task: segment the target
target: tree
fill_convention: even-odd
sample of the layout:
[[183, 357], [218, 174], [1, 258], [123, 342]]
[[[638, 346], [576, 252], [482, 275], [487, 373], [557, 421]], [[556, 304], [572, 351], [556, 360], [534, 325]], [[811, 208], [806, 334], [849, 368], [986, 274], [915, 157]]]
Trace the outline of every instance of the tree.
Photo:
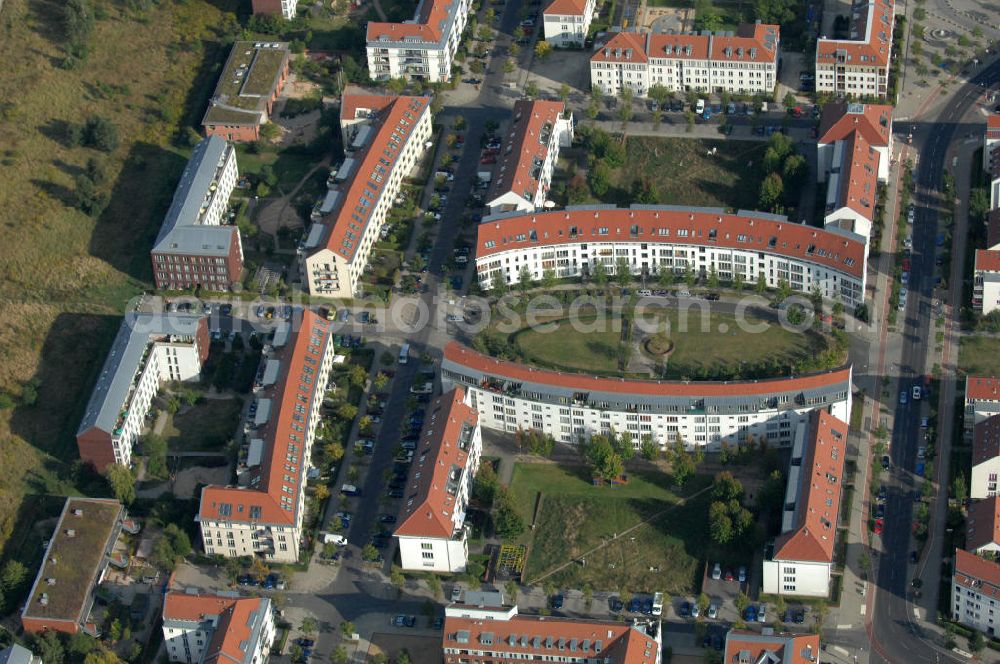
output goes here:
[[86, 44], [92, 33], [95, 22], [95, 18], [92, 9], [88, 0], [68, 0], [63, 6], [63, 24], [67, 40], [70, 46], [69, 53], [75, 57], [82, 58], [86, 56], [87, 51]]
[[121, 464], [116, 463], [109, 466], [107, 470], [107, 480], [111, 490], [116, 499], [126, 505], [130, 505], [136, 499], [135, 479], [130, 469]]
[[726, 504], [720, 501], [716, 501], [710, 504], [709, 513], [709, 530], [713, 541], [718, 544], [725, 545], [732, 541], [734, 533], [733, 523], [728, 510]]
[[552, 47], [550, 43], [544, 40], [540, 40], [536, 43], [534, 51], [537, 58], [544, 61], [552, 53]]
[[763, 272], [759, 272], [755, 285], [755, 291], [761, 295], [766, 292], [767, 288], [767, 282], [765, 274]]
[[674, 443], [671, 449], [671, 472], [675, 484], [682, 487], [690, 477], [694, 475], [696, 468], [693, 456], [685, 449], [682, 441], [678, 438]]
[[741, 499], [744, 491], [742, 484], [728, 471], [722, 471], [715, 476], [712, 489], [712, 496], [714, 500], [727, 502], [734, 499]]
[[519, 273], [518, 286], [523, 295], [527, 293], [527, 291], [531, 289], [533, 285], [533, 278], [530, 270], [527, 266], [523, 266]]
[[697, 280], [697, 276], [690, 264], [687, 264], [685, 271], [685, 282], [689, 288], [695, 286]]
[[323, 501], [330, 497], [331, 494], [328, 486], [324, 484], [318, 484], [314, 492], [314, 497], [319, 501]]
[[571, 92], [571, 89], [568, 84], [562, 83], [559, 88], [558, 95], [559, 98], [564, 104], [567, 103]]
[[761, 184], [760, 201], [760, 206], [765, 209], [774, 209], [781, 199], [784, 191], [784, 186], [781, 177], [778, 173], [771, 173], [764, 178]]
[[330, 659], [333, 664], [348, 664], [349, 658], [346, 648], [342, 645], [338, 645], [331, 653]]
[[782, 175], [783, 181], [789, 190], [796, 191], [804, 184], [804, 180], [808, 173], [805, 157], [799, 154], [791, 154], [786, 157], [782, 169]]
[[667, 287], [673, 284], [674, 280], [674, 274], [672, 269], [668, 267], [662, 267], [657, 275], [657, 283], [661, 286]]
[[330, 442], [323, 446], [323, 452], [327, 459], [332, 463], [337, 463], [344, 457], [344, 447], [338, 442]]
[[662, 117], [663, 111], [659, 107], [651, 113], [654, 128], [659, 129], [662, 123]]
[[505, 584], [505, 591], [509, 602], [516, 604], [519, 591], [519, 586], [516, 580], [510, 578]]
[[647, 90], [647, 96], [657, 102], [658, 105], [661, 109], [671, 95], [670, 90], [661, 84], [654, 84]]
[[491, 463], [482, 463], [476, 474], [473, 484], [472, 491], [472, 495], [475, 500], [486, 507], [492, 506], [497, 492], [500, 487], [499, 480]]
[[711, 602], [707, 594], [703, 592], [699, 596], [696, 603], [699, 608], [702, 615], [704, 614]]
[[797, 101], [795, 95], [791, 92], [787, 92], [783, 100], [783, 104], [785, 108], [789, 110], [793, 108], [797, 105]]
[[651, 435], [645, 434], [642, 438], [640, 448], [641, 455], [648, 460], [655, 460], [659, 454], [659, 446], [656, 444]]
[[745, 288], [745, 284], [743, 274], [741, 271], [735, 271], [732, 285], [733, 289], [738, 292], [742, 292]]
[[707, 281], [707, 286], [712, 289], [718, 289], [720, 284], [720, 279], [717, 271], [714, 264], [711, 264], [709, 270]]
[[629, 260], [625, 257], [619, 257], [616, 262], [616, 266], [615, 279], [618, 284], [623, 287], [631, 283], [632, 277]]
[[984, 649], [986, 644], [983, 634], [977, 630], [973, 630], [971, 635], [968, 640], [969, 646], [969, 650], [974, 653], [978, 653]]
[[644, 176], [634, 180], [632, 187], [632, 200], [638, 203], [649, 204], [655, 204], [659, 202], [659, 192], [653, 178]]
[[370, 543], [364, 546], [361, 552], [362, 559], [369, 562], [373, 562], [377, 560], [380, 556], [378, 550]]
[[742, 614], [749, 605], [750, 599], [744, 592], [740, 591], [734, 601], [736, 607]]
[[44, 664], [63, 664], [65, 657], [65, 652], [59, 633], [47, 629], [34, 637], [32, 649], [37, 656], [41, 658]]
[[599, 286], [603, 286], [607, 281], [607, 271], [604, 263], [598, 260], [594, 265], [591, 271], [591, 278], [594, 283]]
[[594, 196], [599, 198], [606, 194], [610, 186], [610, 174], [609, 167], [602, 161], [595, 163], [593, 167], [589, 169], [588, 176], [588, 183]]
[[390, 581], [400, 592], [405, 585], [406, 579], [402, 571], [399, 567], [393, 566], [390, 575]]
[[634, 115], [634, 110], [633, 106], [634, 94], [633, 90], [627, 86], [623, 86], [620, 91], [619, 95], [621, 102], [618, 111], [619, 117], [624, 125], [627, 125]]
[[0, 587], [4, 591], [8, 593], [14, 594], [26, 580], [28, 576], [28, 569], [24, 564], [17, 560], [9, 559], [0, 571]]
[[968, 495], [967, 485], [964, 473], [959, 472], [953, 481], [951, 496], [954, 500], [963, 504]]
[[122, 660], [113, 652], [112, 652], [102, 648], [91, 652], [83, 659], [83, 664], [121, 664]]
[[351, 637], [356, 631], [354, 623], [350, 621], [345, 621], [340, 624], [340, 629], [342, 636], [346, 639]]
[[350, 369], [348, 378], [350, 383], [355, 386], [359, 387], [363, 386], [367, 378], [367, 370], [362, 366], [358, 364], [353, 364]]
[[543, 272], [541, 280], [541, 286], [546, 289], [551, 289], [555, 285], [556, 281], [556, 276], [554, 270], [550, 268], [545, 268]]
[[105, 152], [112, 152], [119, 146], [119, 138], [117, 126], [105, 117], [95, 115], [89, 117], [85, 122], [82, 133], [82, 144]]
[[517, 69], [517, 65], [516, 61], [512, 58], [508, 58], [503, 65], [503, 72], [508, 75], [512, 73]]
[[524, 95], [529, 99], [533, 99], [537, 98], [540, 92], [538, 86], [534, 80], [529, 80], [525, 87]]
[[166, 469], [167, 441], [162, 435], [151, 433], [145, 436], [142, 443], [143, 452], [147, 458], [147, 471], [152, 475], [158, 477], [165, 475]]
[[337, 416], [343, 420], [350, 422], [357, 416], [358, 410], [357, 406], [349, 403], [344, 403], [337, 407]]
[[525, 524], [520, 514], [517, 510], [512, 495], [506, 487], [500, 486], [494, 501], [494, 524], [496, 533], [501, 539], [508, 540], [515, 539], [525, 531]]

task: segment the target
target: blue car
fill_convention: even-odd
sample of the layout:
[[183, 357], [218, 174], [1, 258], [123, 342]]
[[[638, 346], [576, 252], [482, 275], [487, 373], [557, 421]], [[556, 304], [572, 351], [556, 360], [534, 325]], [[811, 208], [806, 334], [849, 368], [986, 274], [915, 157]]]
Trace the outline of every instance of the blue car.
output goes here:
[[646, 598], [642, 604], [642, 613], [646, 615], [651, 615], [652, 613], [653, 603], [651, 598]]
[[551, 608], [557, 610], [562, 608], [564, 603], [564, 598], [561, 594], [557, 594], [552, 596], [551, 601]]
[[748, 622], [756, 622], [757, 618], [757, 614], [756, 609], [752, 604], [746, 608], [745, 613], [745, 620]]
[[629, 603], [628, 608], [629, 612], [635, 613], [639, 613], [641, 609], [641, 601], [637, 598], [632, 598]]

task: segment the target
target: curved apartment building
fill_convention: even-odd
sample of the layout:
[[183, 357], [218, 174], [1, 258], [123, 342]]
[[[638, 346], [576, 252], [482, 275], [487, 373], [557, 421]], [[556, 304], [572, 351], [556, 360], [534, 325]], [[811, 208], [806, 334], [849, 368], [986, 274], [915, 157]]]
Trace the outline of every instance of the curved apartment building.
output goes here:
[[488, 290], [499, 277], [511, 285], [517, 283], [522, 270], [527, 269], [537, 281], [549, 269], [558, 277], [587, 277], [599, 261], [608, 274], [613, 274], [620, 259], [628, 260], [631, 274], [652, 276], [666, 269], [682, 275], [689, 269], [704, 277], [714, 269], [721, 280], [733, 280], [738, 273], [746, 284], [754, 284], [762, 274], [768, 286], [775, 288], [786, 282], [792, 290], [810, 294], [815, 288], [826, 298], [852, 307], [864, 301], [866, 273], [867, 244], [863, 236], [838, 228], [822, 229], [790, 222], [784, 216], [742, 210], [732, 214], [722, 209], [635, 205], [625, 209], [602, 205], [573, 207], [549, 212], [500, 214], [486, 218], [478, 229], [476, 264], [480, 286]]
[[791, 446], [797, 429], [808, 424], [810, 412], [822, 410], [845, 422], [849, 417], [851, 405], [851, 366], [804, 376], [751, 381], [710, 382], [661, 381], [606, 378], [540, 369], [489, 357], [453, 341], [445, 348], [441, 374], [444, 391], [460, 386], [467, 392], [470, 405], [478, 411], [480, 426], [505, 432], [533, 429], [552, 435], [555, 440], [566, 443], [579, 443], [598, 433], [630, 431], [637, 447], [647, 435], [662, 447], [680, 438], [689, 447], [718, 448], [722, 442], [733, 445], [752, 439], [774, 446]]

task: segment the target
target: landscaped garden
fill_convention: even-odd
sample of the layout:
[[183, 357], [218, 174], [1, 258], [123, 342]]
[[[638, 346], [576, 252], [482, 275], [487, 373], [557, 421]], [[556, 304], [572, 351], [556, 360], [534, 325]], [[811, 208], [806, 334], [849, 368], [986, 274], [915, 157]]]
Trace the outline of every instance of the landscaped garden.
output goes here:
[[226, 443], [235, 435], [242, 404], [241, 399], [233, 397], [219, 399], [202, 397], [191, 406], [182, 406], [174, 413], [167, 412], [162, 434], [166, 441], [170, 451], [201, 451], [224, 452]]

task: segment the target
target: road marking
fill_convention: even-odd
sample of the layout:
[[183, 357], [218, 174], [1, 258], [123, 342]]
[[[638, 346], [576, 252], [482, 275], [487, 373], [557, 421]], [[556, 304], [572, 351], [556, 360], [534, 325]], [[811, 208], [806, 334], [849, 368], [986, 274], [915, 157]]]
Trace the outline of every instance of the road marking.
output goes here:
[[863, 603], [860, 607], [860, 615], [864, 616], [866, 613], [867, 605]]
[[[841, 630], [845, 630], [853, 628], [853, 624], [838, 624], [835, 629]], [[834, 646], [835, 650], [838, 647]], [[846, 651], [842, 651], [845, 653], [846, 655]]]
[[834, 645], [829, 648], [833, 650], [838, 653], [844, 655], [848, 655], [848, 651], [846, 649], [839, 646]]

